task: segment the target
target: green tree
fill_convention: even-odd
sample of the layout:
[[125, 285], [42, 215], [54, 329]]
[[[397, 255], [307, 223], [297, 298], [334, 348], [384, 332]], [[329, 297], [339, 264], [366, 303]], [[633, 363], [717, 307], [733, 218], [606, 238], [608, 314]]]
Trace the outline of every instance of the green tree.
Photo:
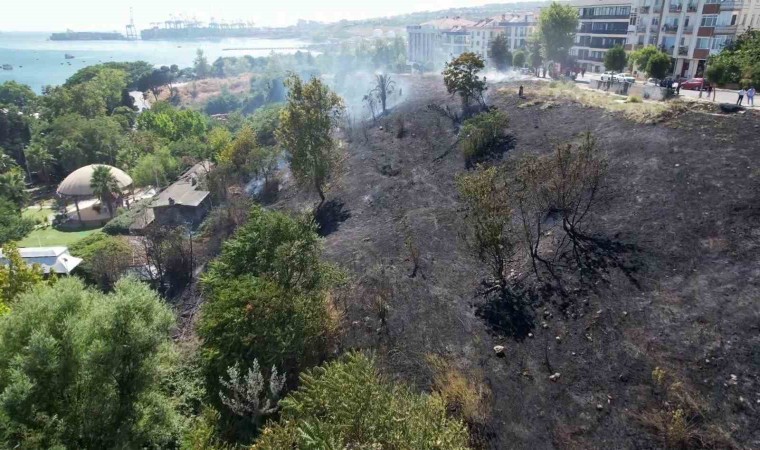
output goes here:
[[25, 178], [24, 173], [20, 168], [15, 168], [7, 172], [0, 174], [0, 198], [4, 198], [16, 205], [19, 210], [25, 206], [29, 200], [29, 195], [26, 190]]
[[573, 45], [578, 26], [579, 19], [577, 8], [570, 5], [564, 5], [553, 1], [548, 7], [541, 10], [538, 21], [537, 33], [542, 45], [543, 54], [548, 60], [560, 63], [565, 64], [570, 49]]
[[13, 105], [22, 109], [31, 106], [35, 103], [37, 96], [31, 89], [29, 86], [11, 80], [0, 84], [0, 104], [5, 105]]
[[165, 187], [175, 180], [179, 174], [180, 170], [180, 163], [178, 159], [172, 155], [168, 148], [164, 147], [154, 153], [141, 156], [137, 161], [131, 172], [132, 177], [136, 186], [142, 187], [149, 186], [154, 186], [158, 188]]
[[280, 114], [283, 108], [283, 104], [271, 104], [258, 109], [254, 114], [247, 118], [246, 121], [256, 133], [258, 143], [262, 146], [273, 146], [277, 144], [275, 133], [278, 127], [280, 118]]
[[512, 60], [513, 67], [520, 68], [524, 67], [524, 66], [526, 62], [526, 54], [523, 50], [519, 50], [514, 53], [513, 58], [513, 62]]
[[[740, 72], [740, 68], [731, 61], [726, 58], [710, 58], [705, 72], [705, 78], [711, 83], [717, 86], [724, 86], [724, 85], [732, 82], [736, 77], [736, 73]], [[717, 92], [717, 89], [713, 89], [713, 101], [715, 101], [715, 96]]]
[[616, 45], [605, 53], [604, 61], [605, 69], [613, 71], [618, 72], [622, 71], [625, 67], [627, 62], [627, 57], [624, 48], [620, 45]]
[[302, 374], [300, 388], [281, 401], [282, 411], [279, 423], [270, 425], [262, 434], [254, 446], [253, 450], [267, 450], [293, 448], [337, 449], [350, 448], [393, 448], [455, 450], [468, 448], [468, 435], [465, 425], [460, 421], [449, 417], [444, 400], [437, 395], [417, 394], [402, 384], [390, 382], [379, 373], [373, 359], [357, 353], [351, 353], [336, 361]]
[[90, 186], [93, 190], [95, 195], [101, 202], [101, 203], [106, 205], [110, 215], [113, 217], [113, 202], [116, 196], [121, 190], [117, 180], [112, 174], [110, 167], [102, 165], [95, 167], [91, 177]]
[[482, 94], [487, 88], [485, 77], [481, 79], [478, 74], [485, 66], [484, 61], [477, 54], [470, 52], [466, 52], [446, 63], [443, 73], [444, 83], [449, 94], [453, 95], [458, 94], [462, 102], [464, 114], [469, 116], [471, 103], [474, 101], [481, 106], [486, 105]]
[[671, 60], [670, 56], [663, 52], [659, 52], [650, 56], [648, 60], [646, 70], [647, 76], [657, 79], [663, 79], [667, 75], [671, 68]]
[[219, 156], [220, 163], [229, 167], [238, 172], [244, 171], [249, 156], [258, 146], [256, 135], [250, 126], [245, 125], [237, 134], [230, 144], [223, 150]]
[[194, 61], [193, 67], [196, 77], [200, 79], [206, 78], [210, 75], [211, 71], [211, 67], [208, 62], [208, 60], [204, 54], [203, 49], [197, 49], [196, 53], [196, 57]]
[[377, 74], [375, 77], [375, 86], [372, 90], [380, 102], [382, 109], [382, 113], [383, 115], [387, 114], [387, 97], [394, 92], [395, 83], [388, 74]]
[[528, 44], [528, 49], [530, 62], [530, 66], [534, 69], [536, 76], [538, 76], [539, 70], [542, 67], [543, 61], [542, 47], [541, 38], [535, 35], [529, 39]]
[[17, 300], [19, 295], [30, 290], [36, 286], [42, 284], [44, 280], [44, 273], [42, 269], [39, 265], [27, 265], [20, 255], [16, 245], [11, 242], [4, 244], [2, 251], [2, 257], [8, 263], [0, 265], [0, 313]]
[[112, 291], [116, 283], [126, 271], [132, 262], [132, 248], [124, 236], [110, 236], [100, 232], [90, 235], [68, 247], [72, 255], [83, 259], [82, 263], [75, 269], [77, 275], [81, 276], [88, 284], [94, 285], [105, 292]]
[[151, 131], [160, 137], [172, 141], [178, 141], [182, 139], [191, 137], [204, 138], [208, 129], [207, 118], [201, 112], [190, 110], [180, 110], [175, 108], [171, 105], [164, 102], [157, 102], [151, 109], [140, 114], [137, 122], [139, 130]]
[[646, 72], [646, 68], [647, 68], [650, 57], [661, 52], [655, 45], [649, 45], [634, 51], [630, 54], [629, 59], [629, 63], [634, 66], [640, 71]]
[[16, 204], [0, 196], [0, 246], [5, 246], [8, 242], [21, 240], [33, 230], [35, 226], [35, 222], [30, 219], [23, 218]]
[[320, 206], [325, 200], [324, 189], [339, 161], [339, 150], [332, 136], [332, 131], [344, 109], [343, 100], [318, 78], [313, 78], [306, 84], [297, 76], [292, 75], [286, 81], [288, 91], [288, 100], [280, 115], [280, 123], [276, 132], [276, 137], [280, 146], [286, 150], [289, 157], [291, 170], [297, 181], [303, 185], [311, 185], [317, 192], [320, 198]]
[[133, 280], [125, 280], [118, 283], [113, 293], [108, 295], [87, 289], [77, 278], [60, 279], [53, 287], [41, 286], [20, 296], [10, 312], [0, 319], [0, 437], [5, 448], [72, 448], [93, 449], [116, 448], [167, 448], [178, 439], [180, 421], [171, 401], [160, 384], [175, 360], [171, 353], [171, 331], [174, 324], [172, 313], [149, 287]]
[[51, 173], [54, 167], [55, 162], [55, 158], [51, 152], [43, 145], [37, 142], [35, 142], [28, 146], [25, 152], [28, 166], [31, 171], [36, 172], [42, 180], [49, 181]]
[[489, 43], [489, 51], [490, 57], [497, 69], [502, 71], [507, 69], [513, 62], [513, 57], [509, 50], [507, 38], [504, 33], [500, 33]]

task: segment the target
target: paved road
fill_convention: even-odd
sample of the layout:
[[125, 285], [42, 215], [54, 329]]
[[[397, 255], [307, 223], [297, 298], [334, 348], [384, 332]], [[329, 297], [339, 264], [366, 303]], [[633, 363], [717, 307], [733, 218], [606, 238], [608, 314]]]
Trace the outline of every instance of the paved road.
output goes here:
[[[715, 103], [736, 103], [738, 96], [737, 91], [724, 89], [715, 89]], [[699, 100], [699, 91], [695, 90], [682, 90], [680, 92], [681, 97], [692, 99]], [[578, 77], [576, 82], [587, 83], [590, 81], [595, 81], [600, 79], [598, 74], [589, 74], [587, 73], [585, 77]], [[745, 97], [742, 105], [746, 107], [756, 109], [760, 108], [760, 94], [756, 94], [754, 107], [748, 105], [747, 98]], [[703, 92], [701, 97], [702, 101], [713, 101], [713, 97], [712, 95], [708, 98], [707, 92]]]

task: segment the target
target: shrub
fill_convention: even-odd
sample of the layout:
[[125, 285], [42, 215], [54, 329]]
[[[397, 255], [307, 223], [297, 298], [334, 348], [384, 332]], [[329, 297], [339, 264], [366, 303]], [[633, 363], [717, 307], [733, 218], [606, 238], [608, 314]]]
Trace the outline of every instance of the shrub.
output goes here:
[[130, 227], [137, 221], [143, 218], [152, 199], [148, 198], [148, 199], [139, 200], [131, 205], [130, 209], [119, 209], [116, 216], [107, 223], [102, 229], [103, 232], [112, 235], [126, 235], [130, 233]]
[[434, 448], [442, 450], [467, 448], [468, 437], [465, 427], [459, 420], [448, 418], [444, 402], [438, 395], [416, 394], [404, 386], [386, 381], [379, 373], [372, 359], [364, 355], [353, 353], [323, 367], [319, 367], [302, 375], [300, 388], [281, 401], [282, 411], [280, 422], [267, 427], [253, 448], [260, 450], [292, 448], [406, 448], [415, 449]]
[[503, 143], [505, 136], [504, 130], [508, 125], [508, 119], [506, 114], [497, 110], [493, 110], [478, 115], [465, 121], [461, 130], [462, 142], [462, 149], [466, 158], [475, 158], [482, 157], [497, 150]]
[[638, 96], [634, 95], [632, 95], [628, 97], [627, 102], [630, 103], [642, 103], [642, 98]]
[[179, 436], [179, 419], [172, 402], [159, 386], [161, 375], [172, 365], [170, 332], [174, 322], [172, 313], [147, 286], [133, 280], [125, 280], [118, 283], [113, 293], [108, 295], [88, 289], [76, 278], [60, 279], [54, 286], [41, 286], [21, 296], [11, 312], [0, 319], [0, 392], [0, 439], [4, 448], [170, 448]]
[[95, 233], [75, 243], [70, 247], [70, 251], [73, 256], [79, 257], [84, 260], [75, 270], [76, 274], [80, 276], [89, 284], [95, 285], [105, 292], [112, 289], [117, 281], [127, 269], [132, 261], [132, 248], [124, 237], [109, 236], [103, 233]]

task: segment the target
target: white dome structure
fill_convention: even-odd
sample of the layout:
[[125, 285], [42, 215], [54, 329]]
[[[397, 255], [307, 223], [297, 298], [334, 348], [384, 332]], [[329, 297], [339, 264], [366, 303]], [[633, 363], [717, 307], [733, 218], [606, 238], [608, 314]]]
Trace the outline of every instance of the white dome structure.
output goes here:
[[62, 181], [57, 190], [58, 195], [77, 197], [90, 197], [95, 194], [91, 186], [91, 181], [94, 170], [99, 166], [108, 167], [112, 176], [116, 179], [118, 186], [122, 189], [132, 185], [133, 179], [123, 171], [115, 167], [99, 164], [94, 164], [79, 168], [70, 174]]

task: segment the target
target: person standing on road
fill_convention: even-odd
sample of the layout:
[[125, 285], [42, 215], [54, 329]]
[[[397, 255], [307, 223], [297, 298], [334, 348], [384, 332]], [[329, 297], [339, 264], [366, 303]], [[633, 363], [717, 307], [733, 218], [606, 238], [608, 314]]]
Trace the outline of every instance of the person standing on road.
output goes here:
[[754, 87], [752, 85], [748, 91], [747, 90], [747, 95], [748, 105], [753, 106], [754, 106], [754, 98], [756, 91]]
[[738, 105], [742, 105], [743, 100], [745, 93], [746, 95], [746, 91], [743, 86], [742, 86], [738, 92], [738, 98], [736, 104]]

